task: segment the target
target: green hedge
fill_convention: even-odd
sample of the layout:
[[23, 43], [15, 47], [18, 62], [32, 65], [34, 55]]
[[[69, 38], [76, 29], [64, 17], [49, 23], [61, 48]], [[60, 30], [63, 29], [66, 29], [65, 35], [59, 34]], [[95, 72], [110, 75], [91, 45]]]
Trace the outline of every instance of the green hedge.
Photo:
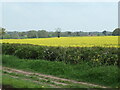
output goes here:
[[95, 65], [116, 65], [118, 60], [118, 48], [112, 48], [96, 47], [53, 47], [41, 46], [25, 44], [13, 44], [3, 43], [2, 46], [2, 53], [5, 54], [18, 56], [19, 58], [30, 59], [42, 59], [52, 61], [62, 61], [66, 63], [70, 63], [74, 64], [84, 62], [82, 61], [90, 62]]

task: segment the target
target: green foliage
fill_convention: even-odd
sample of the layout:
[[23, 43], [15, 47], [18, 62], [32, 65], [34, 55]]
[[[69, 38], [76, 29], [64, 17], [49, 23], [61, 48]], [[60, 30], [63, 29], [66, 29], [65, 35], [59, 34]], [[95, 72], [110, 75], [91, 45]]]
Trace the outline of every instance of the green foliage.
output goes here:
[[27, 36], [30, 38], [37, 38], [37, 32], [35, 30], [31, 30], [27, 32]]
[[0, 26], [0, 35], [5, 34], [5, 28], [1, 28]]
[[32, 60], [24, 59], [20, 59], [14, 56], [4, 55], [3, 56], [3, 66], [11, 67], [13, 68], [22, 69], [27, 71], [31, 71], [45, 74], [57, 76], [65, 78], [73, 79], [78, 81], [82, 81], [94, 83], [107, 86], [116, 87], [120, 86], [119, 78], [119, 74], [120, 70], [117, 66], [109, 65], [111, 66], [91, 66], [91, 63], [89, 62], [85, 63], [87, 62], [83, 62], [80, 64], [76, 64], [74, 65], [70, 64], [66, 64], [62, 62], [54, 62], [42, 60]]
[[[17, 78], [13, 78], [7, 75], [3, 75], [3, 77], [2, 84], [6, 87], [10, 86], [8, 87], [13, 88], [42, 88], [42, 85], [31, 82], [33, 81], [22, 80], [19, 78], [15, 79]], [[3, 86], [3, 88], [4, 88], [4, 87]]]
[[17, 49], [19, 47], [14, 44], [8, 45], [10, 44], [4, 44], [6, 45], [2, 44], [2, 53], [4, 54], [13, 55], [13, 52], [14, 54]]
[[7, 29], [3, 28], [0, 27], [0, 36], [3, 40], [3, 35], [5, 34], [5, 30]]
[[39, 30], [37, 33], [39, 38], [46, 38], [52, 36], [50, 35], [49, 34], [47, 31], [43, 30]]
[[[30, 38], [43, 38], [56, 37], [60, 36], [61, 37], [65, 37], [72, 36], [70, 37], [79, 36], [103, 36], [104, 34], [103, 32], [87, 32], [79, 31], [73, 32], [69, 31], [61, 32], [60, 28], [57, 28], [55, 32], [51, 31], [43, 30], [37, 30], [39, 31], [33, 30], [20, 32], [16, 31], [10, 32], [8, 31], [6, 34], [4, 31], [3, 35], [0, 35], [0, 38], [9, 39], [18, 39], [21, 38], [19, 39]], [[110, 35], [111, 37], [112, 33], [113, 32], [108, 32], [108, 30], [105, 34], [107, 35]], [[1, 27], [0, 29], [2, 29]]]
[[2, 48], [3, 54], [14, 55], [20, 57], [18, 58], [33, 59], [42, 59], [52, 61], [62, 61], [66, 63], [67, 63], [75, 64], [80, 63], [84, 61], [93, 63], [91, 64], [94, 65], [116, 65], [118, 60], [118, 48], [112, 48], [96, 47], [52, 47], [42, 46], [32, 45], [16, 44], [8, 44], [3, 43], [2, 46]]
[[120, 28], [116, 28], [113, 32], [112, 34], [115, 36], [120, 36]]
[[106, 36], [107, 31], [103, 31], [102, 33]]
[[24, 58], [30, 59], [33, 58], [37, 58], [38, 56], [37, 50], [34, 46], [34, 50], [32, 47], [28, 46], [29, 47], [23, 46], [23, 48], [17, 49], [14, 54], [15, 55], [20, 57], [21, 59], [24, 55]]

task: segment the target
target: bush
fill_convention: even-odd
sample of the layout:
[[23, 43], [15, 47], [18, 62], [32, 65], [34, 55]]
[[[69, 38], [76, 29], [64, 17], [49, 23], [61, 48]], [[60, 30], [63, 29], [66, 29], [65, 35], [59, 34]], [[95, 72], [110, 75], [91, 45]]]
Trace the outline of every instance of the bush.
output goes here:
[[118, 60], [118, 48], [113, 48], [97, 47], [54, 47], [40, 46], [34, 45], [18, 44], [13, 44], [3, 43], [2, 46], [2, 50], [3, 54], [6, 54], [18, 56], [19, 58], [32, 59], [42, 59], [52, 61], [62, 61], [66, 63], [70, 63], [75, 64], [83, 62], [84, 61], [93, 63], [91, 64], [94, 65], [116, 65]]

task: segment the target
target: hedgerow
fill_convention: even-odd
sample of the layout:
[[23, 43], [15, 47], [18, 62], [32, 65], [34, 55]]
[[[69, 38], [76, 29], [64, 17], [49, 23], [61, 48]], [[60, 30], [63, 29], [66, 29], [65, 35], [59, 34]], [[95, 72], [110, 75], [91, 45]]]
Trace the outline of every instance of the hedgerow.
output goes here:
[[118, 48], [98, 47], [55, 47], [41, 46], [26, 44], [14, 44], [6, 43], [2, 43], [2, 54], [14, 55], [20, 58], [29, 59], [40, 59], [52, 61], [62, 61], [66, 63], [70, 63], [75, 64], [80, 63], [84, 61], [87, 62], [91, 62], [93, 66], [94, 65], [116, 65], [118, 61]]

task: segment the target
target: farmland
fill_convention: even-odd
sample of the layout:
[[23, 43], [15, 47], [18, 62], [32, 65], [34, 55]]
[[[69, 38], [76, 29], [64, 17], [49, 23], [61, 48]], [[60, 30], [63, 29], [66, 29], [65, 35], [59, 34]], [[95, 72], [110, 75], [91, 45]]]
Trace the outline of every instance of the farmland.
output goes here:
[[50, 88], [53, 89], [55, 88], [66, 89], [78, 88], [83, 89], [107, 89], [111, 88], [120, 89], [120, 30], [120, 25], [117, 25], [118, 19], [118, 6], [119, 6], [117, 2], [108, 3], [100, 2], [79, 2], [79, 0], [73, 2], [70, 0], [65, 1], [59, 0], [54, 0], [50, 3], [48, 0], [40, 2], [31, 0], [27, 0], [27, 2], [19, 1], [21, 2], [15, 2], [10, 0], [10, 4], [7, 0], [0, 2], [2, 13], [0, 16], [3, 15], [2, 22], [0, 22], [0, 56], [1, 60], [0, 65], [0, 89], [5, 90], [12, 90], [16, 89], [23, 90], [31, 89], [34, 90], [43, 88], [44, 89]]
[[[118, 88], [120, 84], [118, 80], [119, 79], [118, 74], [119, 68], [117, 67], [118, 59], [118, 36], [94, 36], [90, 37], [89, 36], [85, 37], [71, 37], [49, 38], [45, 38], [23, 39], [5, 39], [1, 40], [2, 44], [3, 71], [4, 77], [3, 83], [9, 85], [13, 87], [23, 88], [25, 87], [29, 88], [33, 87], [34, 88], [42, 88], [43, 85], [46, 88], [54, 87], [65, 88], [92, 88], [107, 87], [111, 87]], [[30, 80], [31, 81], [30, 86], [31, 84], [31, 87], [27, 84], [25, 84], [26, 80]], [[36, 76], [35, 73], [38, 73], [42, 76], [42, 80], [38, 80], [41, 76]], [[54, 79], [58, 77], [62, 79], [56, 80]], [[11, 80], [13, 82], [12, 84], [7, 80]], [[19, 81], [15, 79], [15, 78], [22, 79]], [[28, 74], [27, 76], [27, 73], [34, 73], [30, 75]], [[22, 83], [23, 82], [21, 86], [17, 83]], [[47, 78], [48, 75], [53, 75], [48, 77]], [[36, 82], [38, 84], [36, 84], [32, 82]], [[53, 77], [52, 79], [49, 77]], [[69, 79], [66, 81], [64, 80]], [[83, 83], [86, 82], [86, 84]], [[74, 81], [71, 80], [76, 80]], [[42, 82], [41, 84], [39, 83]]]
[[91, 37], [88, 36], [84, 37], [69, 37], [53, 38], [42, 38], [38, 39], [40, 38], [32, 39], [8, 39], [0, 40], [0, 42], [7, 43], [12, 43], [27, 44], [39, 45], [46, 46], [54, 46], [69, 47], [95, 47], [95, 46], [99, 47], [97, 46], [102, 47], [118, 47], [118, 36], [95, 36]]

